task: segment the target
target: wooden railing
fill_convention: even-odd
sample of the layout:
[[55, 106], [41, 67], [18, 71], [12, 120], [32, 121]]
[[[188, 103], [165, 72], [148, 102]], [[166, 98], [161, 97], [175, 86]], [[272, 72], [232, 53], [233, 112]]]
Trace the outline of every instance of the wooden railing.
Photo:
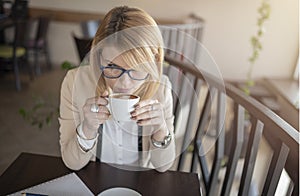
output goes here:
[[192, 14], [183, 21], [175, 23], [162, 23], [160, 26], [160, 30], [161, 30], [164, 42], [166, 54], [167, 54], [176, 58], [181, 58], [181, 60], [187, 59], [190, 61], [197, 62], [197, 57], [200, 51], [200, 45], [202, 38], [204, 30], [205, 21], [201, 18]]
[[[258, 185], [256, 191], [261, 195], [274, 195], [277, 189], [282, 189], [282, 187], [277, 187], [283, 170], [287, 172], [290, 179], [288, 183], [286, 194], [299, 195], [299, 132], [270, 110], [235, 87], [199, 69], [194, 65], [183, 61], [179, 58], [172, 56], [166, 55], [165, 60], [169, 65], [165, 71], [169, 77], [173, 86], [174, 91], [174, 110], [176, 122], [175, 127], [175, 135], [177, 139], [178, 153], [183, 152], [178, 159], [178, 170], [183, 170], [186, 165], [188, 152], [192, 152], [192, 159], [190, 162], [190, 172], [200, 172], [203, 185], [203, 191], [205, 195], [229, 195], [234, 191], [233, 184], [238, 184], [237, 195], [250, 195], [255, 183]], [[272, 135], [272, 143], [268, 143], [271, 150], [270, 163], [261, 158], [257, 159], [259, 153], [265, 153], [260, 144], [261, 144], [265, 137]], [[256, 166], [266, 168], [266, 174], [259, 173], [259, 176], [254, 175]], [[207, 147], [213, 149], [214, 155], [209, 155]], [[207, 139], [214, 141], [212, 145], [205, 144]], [[236, 169], [242, 166], [242, 172]], [[221, 170], [226, 170], [225, 174], [221, 174]], [[244, 146], [246, 150], [245, 154], [242, 153]], [[225, 149], [229, 149], [227, 154]]]

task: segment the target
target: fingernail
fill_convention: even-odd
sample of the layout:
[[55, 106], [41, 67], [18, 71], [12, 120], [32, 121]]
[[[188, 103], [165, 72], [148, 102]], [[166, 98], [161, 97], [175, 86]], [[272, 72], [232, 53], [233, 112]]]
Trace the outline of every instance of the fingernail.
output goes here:
[[135, 119], [137, 118], [132, 116], [131, 119], [133, 120], [137, 120]]
[[136, 116], [136, 112], [134, 111], [130, 113], [132, 116]]

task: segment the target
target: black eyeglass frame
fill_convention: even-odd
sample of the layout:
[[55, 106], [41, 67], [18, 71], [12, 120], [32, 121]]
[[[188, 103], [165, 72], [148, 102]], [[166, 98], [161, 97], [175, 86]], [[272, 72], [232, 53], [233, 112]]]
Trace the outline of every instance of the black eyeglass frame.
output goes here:
[[[138, 79], [131, 76], [130, 72], [133, 71], [137, 71], [133, 69], [129, 69], [127, 70], [115, 64], [111, 63], [107, 64], [110, 66], [106, 66], [100, 65], [100, 69], [102, 72], [104, 77], [111, 79], [115, 79], [120, 78], [123, 74], [127, 73], [129, 77], [133, 80], [141, 81], [145, 80], [149, 77], [149, 73], [147, 73], [147, 75], [142, 79]], [[109, 68], [118, 69], [122, 71], [119, 76], [115, 77], [113, 76], [109, 76], [105, 75], [104, 70], [105, 69], [106, 69]]]

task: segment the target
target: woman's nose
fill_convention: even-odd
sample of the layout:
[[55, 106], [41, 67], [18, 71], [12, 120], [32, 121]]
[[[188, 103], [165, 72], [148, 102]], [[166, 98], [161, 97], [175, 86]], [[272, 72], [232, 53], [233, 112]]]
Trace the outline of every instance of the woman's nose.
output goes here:
[[131, 83], [131, 79], [128, 74], [129, 73], [124, 73], [119, 79], [119, 80], [122, 84], [126, 84], [129, 83], [127, 84]]

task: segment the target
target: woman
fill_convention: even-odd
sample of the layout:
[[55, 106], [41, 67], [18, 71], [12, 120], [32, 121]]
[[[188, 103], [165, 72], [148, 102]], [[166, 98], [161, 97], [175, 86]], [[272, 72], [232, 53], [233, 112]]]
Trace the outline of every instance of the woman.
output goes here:
[[[107, 13], [98, 29], [93, 41], [89, 58], [90, 66], [81, 66], [68, 72], [62, 84], [61, 91], [60, 114], [60, 144], [63, 161], [68, 167], [74, 170], [82, 169], [89, 161], [99, 160], [103, 162], [147, 168], [154, 168], [162, 172], [170, 168], [175, 158], [175, 147], [173, 131], [173, 119], [171, 86], [167, 77], [162, 74], [162, 66], [164, 54], [161, 34], [153, 18], [141, 9], [122, 6], [113, 9]], [[108, 105], [107, 96], [112, 93], [129, 93], [137, 95], [141, 98], [131, 115], [132, 122], [116, 122], [110, 117], [110, 113], [106, 106]]]

